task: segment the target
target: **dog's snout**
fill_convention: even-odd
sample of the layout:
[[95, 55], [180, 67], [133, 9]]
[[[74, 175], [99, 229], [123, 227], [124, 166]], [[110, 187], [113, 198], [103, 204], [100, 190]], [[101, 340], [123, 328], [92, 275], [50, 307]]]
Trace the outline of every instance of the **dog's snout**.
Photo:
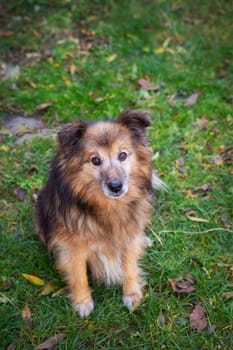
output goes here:
[[121, 181], [117, 179], [115, 179], [108, 182], [108, 187], [111, 192], [116, 193], [120, 192], [121, 188], [122, 190], [122, 186], [123, 186]]

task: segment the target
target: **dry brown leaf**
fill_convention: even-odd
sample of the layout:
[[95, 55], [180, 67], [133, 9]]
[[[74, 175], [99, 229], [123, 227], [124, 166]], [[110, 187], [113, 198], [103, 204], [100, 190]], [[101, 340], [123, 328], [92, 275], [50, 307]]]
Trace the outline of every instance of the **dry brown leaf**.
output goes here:
[[195, 277], [190, 274], [186, 273], [183, 273], [182, 275], [176, 278], [174, 278], [168, 279], [168, 280], [172, 287], [175, 292], [180, 293], [188, 293], [193, 292], [197, 289], [194, 286], [195, 281]]
[[6, 350], [15, 350], [18, 342], [17, 340], [14, 340], [12, 343], [7, 346]]
[[36, 110], [41, 111], [45, 110], [46, 109], [52, 105], [53, 104], [50, 100], [50, 102], [47, 102], [39, 104], [36, 108]]
[[233, 291], [229, 291], [231, 292], [225, 292], [222, 294], [222, 298], [227, 299], [233, 298]]
[[195, 25], [198, 25], [202, 23], [203, 21], [203, 19], [196, 18], [192, 18], [188, 16], [184, 16], [183, 19], [185, 22]]
[[217, 327], [215, 324], [213, 326], [212, 324], [208, 330], [208, 334], [211, 334], [215, 332]]
[[192, 310], [190, 314], [190, 326], [192, 330], [196, 330], [199, 332], [203, 331], [207, 326], [208, 325], [205, 314], [205, 310], [200, 304], [196, 304]]
[[30, 321], [32, 316], [31, 311], [28, 305], [29, 304], [26, 304], [23, 309], [21, 313], [22, 317], [23, 320], [26, 321]]
[[150, 81], [143, 78], [142, 78], [138, 80], [138, 83], [143, 90], [148, 91], [159, 91], [160, 89], [160, 85], [151, 85], [151, 82]]
[[230, 229], [230, 224], [229, 224], [227, 215], [223, 214], [221, 217], [221, 219], [225, 227], [225, 228]]
[[17, 187], [15, 191], [16, 196], [19, 201], [24, 201], [26, 193], [25, 194], [25, 190], [19, 187]]
[[202, 129], [204, 129], [209, 123], [210, 122], [209, 119], [206, 118], [206, 117], [203, 117], [199, 118], [191, 124], [194, 126], [196, 126]]
[[64, 333], [59, 333], [49, 338], [45, 341], [36, 347], [34, 350], [46, 350], [51, 349], [59, 342], [63, 340], [66, 336], [66, 334]]
[[186, 107], [191, 106], [197, 103], [198, 98], [201, 94], [201, 92], [199, 91], [194, 92], [192, 95], [191, 94], [188, 98], [184, 103], [184, 104], [182, 105]]
[[72, 63], [69, 68], [69, 71], [71, 75], [74, 75], [76, 71], [76, 67], [74, 63]]

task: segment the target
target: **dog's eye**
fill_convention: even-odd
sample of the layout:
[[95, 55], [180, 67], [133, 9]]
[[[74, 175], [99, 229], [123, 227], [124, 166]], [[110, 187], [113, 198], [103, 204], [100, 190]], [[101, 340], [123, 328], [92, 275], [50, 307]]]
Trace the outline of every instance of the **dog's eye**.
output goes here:
[[127, 153], [126, 152], [123, 152], [119, 153], [118, 159], [122, 162], [126, 160], [127, 156]]
[[98, 166], [101, 164], [101, 159], [99, 157], [95, 156], [91, 158], [91, 161], [93, 165]]

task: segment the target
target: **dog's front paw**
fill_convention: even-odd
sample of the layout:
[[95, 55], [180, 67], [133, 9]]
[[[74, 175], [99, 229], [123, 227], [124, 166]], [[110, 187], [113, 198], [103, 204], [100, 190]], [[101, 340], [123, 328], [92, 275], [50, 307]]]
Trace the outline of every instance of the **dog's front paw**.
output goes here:
[[81, 316], [79, 317], [85, 317], [89, 316], [89, 314], [93, 311], [94, 307], [94, 303], [92, 299], [91, 299], [87, 301], [88, 302], [74, 304], [74, 308], [77, 313]]
[[123, 295], [123, 302], [126, 307], [130, 310], [131, 310], [134, 305], [138, 303], [142, 300], [142, 292], [135, 292], [137, 293], [132, 293], [129, 295]]

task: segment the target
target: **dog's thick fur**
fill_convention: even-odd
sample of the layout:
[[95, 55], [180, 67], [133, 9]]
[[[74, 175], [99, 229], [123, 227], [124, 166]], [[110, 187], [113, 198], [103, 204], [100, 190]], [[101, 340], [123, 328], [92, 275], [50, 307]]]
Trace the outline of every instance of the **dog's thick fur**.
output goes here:
[[153, 199], [151, 154], [146, 135], [146, 128], [150, 126], [150, 121], [146, 112], [136, 110], [123, 112], [116, 121], [101, 121], [88, 123], [82, 120], [78, 120], [65, 126], [58, 134], [58, 152], [52, 163], [50, 174], [47, 182], [39, 194], [36, 209], [36, 228], [41, 238], [46, 244], [49, 250], [54, 252], [58, 268], [65, 278], [71, 291], [71, 299], [77, 312], [82, 316], [87, 316], [93, 309], [94, 305], [88, 283], [87, 267], [97, 280], [104, 281], [106, 285], [115, 284], [123, 284], [123, 302], [129, 309], [142, 298], [142, 292], [143, 280], [137, 263], [151, 241], [145, 236], [144, 229], [150, 219]]

